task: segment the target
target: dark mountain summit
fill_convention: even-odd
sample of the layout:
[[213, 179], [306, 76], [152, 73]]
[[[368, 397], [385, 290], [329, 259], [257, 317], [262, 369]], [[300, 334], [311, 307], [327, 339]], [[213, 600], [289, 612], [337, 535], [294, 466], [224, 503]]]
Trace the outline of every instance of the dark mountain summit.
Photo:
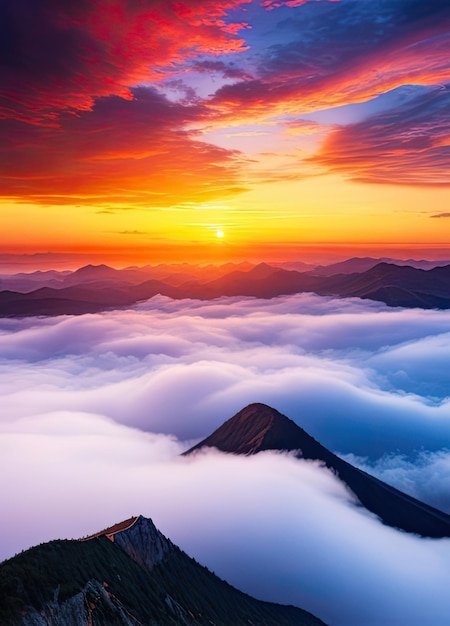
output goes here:
[[235, 589], [189, 557], [157, 530], [151, 520], [140, 516], [133, 517], [82, 540], [55, 541], [35, 547], [0, 564], [0, 625], [5, 626], [171, 626], [207, 625], [226, 626], [232, 625], [289, 626], [325, 626], [322, 621], [302, 609], [257, 600]]
[[206, 447], [214, 447], [225, 452], [231, 452], [237, 454], [254, 454], [264, 450], [297, 450], [302, 449], [306, 458], [317, 458], [328, 451], [291, 420], [274, 409], [264, 404], [254, 403], [239, 411], [235, 416], [228, 420], [208, 437], [184, 454], [191, 454], [194, 450]]
[[295, 451], [298, 458], [320, 461], [343, 481], [357, 497], [363, 506], [375, 514], [387, 525], [424, 536], [437, 538], [450, 536], [450, 516], [404, 493], [344, 461], [323, 446], [291, 420], [274, 409], [264, 404], [256, 403], [244, 408], [205, 439], [183, 454], [188, 454], [205, 447], [213, 447], [222, 451], [237, 454], [254, 454], [266, 450]]

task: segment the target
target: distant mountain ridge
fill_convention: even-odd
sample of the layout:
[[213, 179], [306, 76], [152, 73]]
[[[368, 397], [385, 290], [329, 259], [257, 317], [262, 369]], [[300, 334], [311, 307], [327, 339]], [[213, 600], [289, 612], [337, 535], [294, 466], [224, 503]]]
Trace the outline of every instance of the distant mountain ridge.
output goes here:
[[257, 625], [264, 626], [325, 626], [323, 622], [308, 612], [296, 607], [259, 601], [235, 589], [189, 557], [157, 530], [150, 518], [133, 517], [82, 540], [53, 541], [30, 549], [0, 564], [0, 625], [5, 626], [189, 626], [231, 626]]
[[229, 453], [250, 455], [269, 450], [293, 451], [299, 459], [316, 460], [321, 462], [335, 473], [350, 489], [357, 497], [363, 506], [375, 514], [387, 525], [409, 532], [428, 537], [450, 537], [450, 516], [402, 492], [344, 461], [324, 447], [294, 422], [276, 410], [264, 404], [254, 403], [241, 410], [206, 438], [188, 450], [183, 454], [189, 455], [205, 447], [211, 447]]
[[45, 286], [40, 274], [38, 278], [39, 288], [26, 292], [7, 289], [0, 291], [0, 316], [60, 315], [89, 313], [130, 306], [149, 299], [159, 294], [174, 299], [192, 299], [207, 300], [223, 297], [255, 297], [268, 299], [280, 296], [307, 292], [336, 297], [355, 297], [383, 302], [391, 306], [449, 309], [450, 305], [450, 265], [433, 267], [427, 270], [381, 262], [362, 272], [321, 275], [311, 271], [303, 272], [281, 268], [263, 263], [255, 266], [229, 264], [216, 268], [180, 268], [176, 265], [176, 271], [171, 273], [166, 267], [116, 270], [107, 266], [87, 266], [69, 275], [64, 275], [57, 287], [54, 286], [55, 274], [51, 274], [49, 280], [52, 286]]
[[380, 263], [386, 263], [399, 266], [408, 266], [417, 269], [428, 270], [446, 265], [450, 265], [450, 260], [421, 260], [409, 259], [405, 260], [386, 257], [379, 258], [367, 257], [353, 257], [346, 260], [324, 266], [320, 265], [310, 270], [310, 274], [329, 276], [339, 274], [361, 273], [367, 271]]

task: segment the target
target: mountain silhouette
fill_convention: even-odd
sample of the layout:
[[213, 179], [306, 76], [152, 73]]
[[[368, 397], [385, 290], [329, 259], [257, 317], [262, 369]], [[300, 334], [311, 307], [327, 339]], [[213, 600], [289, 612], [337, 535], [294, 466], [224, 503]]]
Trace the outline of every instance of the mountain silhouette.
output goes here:
[[361, 273], [367, 271], [382, 262], [399, 266], [409, 266], [417, 269], [428, 270], [438, 267], [450, 264], [450, 260], [419, 260], [411, 259], [403, 260], [401, 259], [387, 258], [357, 257], [353, 257], [342, 261], [323, 266], [317, 266], [308, 272], [312, 274], [317, 275], [329, 276], [339, 274]]
[[186, 456], [202, 448], [211, 447], [228, 453], [249, 455], [268, 450], [293, 451], [299, 459], [316, 460], [321, 462], [340, 478], [357, 497], [362, 505], [381, 519], [384, 524], [409, 532], [432, 538], [450, 537], [450, 516], [404, 493], [348, 463], [328, 450], [294, 422], [276, 410], [264, 404], [254, 403], [246, 407], [228, 420], [208, 437], [184, 453]]
[[[196, 272], [190, 267], [189, 272], [172, 274], [164, 268], [150, 268], [117, 270], [106, 266], [86, 266], [62, 278], [56, 286], [51, 278], [51, 284], [25, 293], [8, 289], [0, 290], [0, 316], [52, 315], [89, 313], [128, 306], [159, 294], [176, 299], [193, 298], [205, 300], [226, 296], [248, 296], [267, 298], [305, 292], [312, 292], [322, 295], [365, 298], [384, 302], [391, 306], [431, 308], [450, 308], [450, 266], [436, 267], [427, 271], [407, 266], [380, 263], [363, 272], [320, 276], [310, 273], [283, 269], [262, 263], [249, 269], [244, 265], [235, 266], [216, 268], [220, 276], [209, 281], [212, 271]], [[144, 280], [150, 273], [154, 276]], [[17, 283], [9, 281], [12, 287]]]
[[133, 517], [82, 540], [57, 540], [30, 549], [0, 564], [0, 625], [5, 626], [126, 626], [205, 625], [227, 626], [231, 625], [290, 626], [325, 626], [321, 620], [300, 608], [259, 601], [237, 590], [192, 559], [158, 531], [150, 519], [140, 516]]
[[[173, 273], [162, 267], [116, 270], [107, 266], [87, 266], [55, 282], [54, 277], [50, 281], [51, 286], [41, 284], [40, 288], [25, 292], [14, 290], [15, 281], [5, 281], [12, 288], [0, 290], [0, 316], [56, 315], [89, 313], [130, 306], [159, 294], [175, 299], [194, 299], [207, 300], [221, 297], [248, 296], [268, 299], [283, 295], [310, 292], [320, 295], [344, 297], [355, 297], [380, 301], [392, 306], [449, 309], [450, 305], [450, 265], [425, 270], [381, 262], [363, 272], [323, 275], [284, 269], [262, 263], [249, 269], [245, 264], [218, 267], [214, 270], [206, 268]], [[210, 275], [217, 275], [212, 281]]]

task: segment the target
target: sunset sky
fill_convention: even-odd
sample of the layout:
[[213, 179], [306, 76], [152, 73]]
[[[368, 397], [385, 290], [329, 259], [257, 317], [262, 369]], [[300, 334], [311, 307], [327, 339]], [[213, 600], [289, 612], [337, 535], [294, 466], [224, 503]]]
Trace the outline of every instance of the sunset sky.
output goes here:
[[310, 259], [322, 249], [337, 255], [388, 253], [399, 256], [442, 256], [450, 242], [450, 8], [448, 0], [93, 0], [62, 2], [57, 0], [3, 0], [0, 10], [0, 128], [1, 256], [50, 253], [73, 264], [81, 257], [124, 265], [134, 263], [292, 259]]

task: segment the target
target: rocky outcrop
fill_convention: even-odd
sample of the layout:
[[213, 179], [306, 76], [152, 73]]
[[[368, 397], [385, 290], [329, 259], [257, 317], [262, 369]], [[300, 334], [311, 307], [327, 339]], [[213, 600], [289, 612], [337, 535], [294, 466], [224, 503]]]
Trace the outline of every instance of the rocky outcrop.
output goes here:
[[171, 550], [172, 546], [171, 542], [158, 530], [150, 519], [139, 516], [133, 525], [123, 531], [118, 532], [113, 535], [114, 542], [119, 546], [137, 563], [150, 572], [156, 564], [161, 562], [165, 556]]
[[91, 580], [86, 585], [83, 590], [67, 600], [60, 603], [58, 597], [58, 591], [56, 591], [54, 600], [46, 605], [40, 611], [31, 610], [22, 615], [21, 626], [94, 626], [112, 626], [143, 626], [143, 624], [132, 616], [118, 599], [109, 591], [106, 583], [102, 584], [95, 580]]

